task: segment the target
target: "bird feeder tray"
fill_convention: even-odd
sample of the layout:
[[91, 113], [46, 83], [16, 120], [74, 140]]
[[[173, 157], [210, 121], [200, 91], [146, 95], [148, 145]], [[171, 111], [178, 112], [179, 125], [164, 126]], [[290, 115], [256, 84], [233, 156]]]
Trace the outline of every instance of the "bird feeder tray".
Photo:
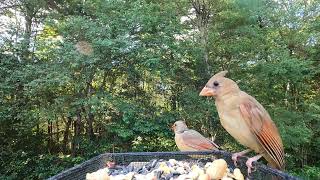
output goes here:
[[[141, 167], [153, 160], [158, 159], [166, 160], [173, 159], [180, 161], [198, 161], [204, 159], [217, 159], [221, 158], [225, 160], [228, 164], [228, 168], [232, 170], [236, 168], [231, 158], [232, 154], [228, 152], [217, 150], [211, 151], [184, 152], [139, 152], [117, 153], [107, 153], [96, 156], [82, 163], [64, 171], [48, 179], [51, 180], [81, 180], [86, 178], [86, 174], [94, 172], [100, 169], [105, 168], [108, 162], [114, 162], [118, 165], [123, 166], [132, 166], [136, 169]], [[299, 179], [286, 173], [272, 168], [257, 162], [253, 162], [254, 168], [253, 172], [248, 176], [247, 171], [247, 167], [245, 163], [247, 159], [246, 157], [240, 157], [237, 164], [237, 168], [239, 168], [244, 175], [250, 179], [272, 179], [295, 180]]]

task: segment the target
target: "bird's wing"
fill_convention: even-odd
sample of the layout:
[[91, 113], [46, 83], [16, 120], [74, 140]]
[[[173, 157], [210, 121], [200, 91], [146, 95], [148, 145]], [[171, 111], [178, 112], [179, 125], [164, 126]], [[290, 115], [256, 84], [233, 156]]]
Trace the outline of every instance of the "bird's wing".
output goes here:
[[282, 141], [279, 134], [278, 130], [267, 112], [254, 98], [250, 97], [251, 98], [245, 98], [240, 104], [239, 108], [242, 116], [259, 142], [268, 155], [271, 157], [275, 165], [280, 169], [282, 169], [284, 165], [284, 153]]
[[191, 129], [184, 131], [182, 134], [183, 143], [187, 146], [188, 146], [194, 149], [201, 150], [211, 150], [219, 148], [220, 147], [213, 142], [204, 137], [198, 132], [194, 130], [189, 130]]

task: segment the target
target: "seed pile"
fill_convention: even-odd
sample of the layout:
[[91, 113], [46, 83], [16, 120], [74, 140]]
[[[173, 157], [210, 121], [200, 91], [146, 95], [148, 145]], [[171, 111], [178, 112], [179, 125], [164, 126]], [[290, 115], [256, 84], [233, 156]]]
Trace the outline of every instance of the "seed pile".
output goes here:
[[227, 166], [227, 162], [223, 159], [219, 159], [212, 161], [203, 161], [199, 160], [195, 162], [178, 161], [174, 159], [171, 159], [167, 161], [161, 160], [153, 160], [141, 167], [135, 167], [132, 163], [127, 166], [116, 166], [112, 168], [104, 168], [92, 173], [87, 173], [86, 178], [88, 180], [211, 180], [215, 179], [228, 180], [244, 180], [244, 177], [239, 168], [235, 168], [232, 173], [231, 171]]

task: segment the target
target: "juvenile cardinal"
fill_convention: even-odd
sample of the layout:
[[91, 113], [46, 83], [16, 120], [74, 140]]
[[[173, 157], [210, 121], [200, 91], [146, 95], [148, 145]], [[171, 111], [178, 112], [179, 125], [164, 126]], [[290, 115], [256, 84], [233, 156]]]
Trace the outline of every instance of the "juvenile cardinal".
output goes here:
[[280, 170], [284, 168], [284, 153], [282, 141], [277, 128], [273, 121], [271, 119], [268, 113], [264, 108], [255, 98], [240, 90], [237, 84], [232, 80], [224, 77], [227, 73], [227, 71], [223, 71], [214, 75], [207, 83], [200, 93], [200, 96], [211, 96], [215, 98], [215, 103], [220, 119], [222, 125], [230, 135], [236, 139], [239, 143], [249, 148], [248, 150], [233, 154], [232, 158], [236, 165], [237, 156], [242, 156], [247, 153], [254, 150], [258, 155], [248, 159], [246, 163], [248, 167], [248, 173], [251, 173], [252, 162], [256, 161], [262, 157], [266, 159], [271, 167], [276, 168]]
[[203, 136], [198, 132], [187, 127], [184, 121], [177, 121], [173, 124], [172, 129], [174, 130], [175, 136], [175, 140], [176, 144], [180, 151], [192, 151], [211, 150], [216, 150], [220, 147], [213, 142]]

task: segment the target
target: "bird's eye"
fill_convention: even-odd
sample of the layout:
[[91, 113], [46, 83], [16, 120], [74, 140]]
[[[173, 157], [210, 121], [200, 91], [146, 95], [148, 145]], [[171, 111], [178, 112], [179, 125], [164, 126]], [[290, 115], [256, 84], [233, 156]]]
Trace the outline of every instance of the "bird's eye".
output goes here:
[[215, 86], [219, 86], [219, 82], [215, 81], [214, 81], [213, 85]]

